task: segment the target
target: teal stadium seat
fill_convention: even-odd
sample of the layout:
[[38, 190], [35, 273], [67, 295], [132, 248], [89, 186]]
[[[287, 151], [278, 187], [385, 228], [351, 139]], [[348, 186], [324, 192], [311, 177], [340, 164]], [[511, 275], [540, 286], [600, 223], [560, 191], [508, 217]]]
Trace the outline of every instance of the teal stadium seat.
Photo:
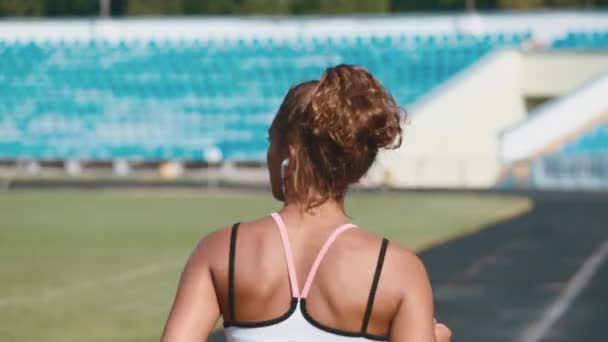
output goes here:
[[563, 154], [570, 155], [575, 154], [598, 155], [608, 155], [608, 123], [604, 123], [596, 126], [590, 131], [584, 134], [579, 135], [575, 140], [564, 145], [556, 154]]
[[608, 123], [604, 123], [596, 126], [590, 131], [580, 135], [574, 140], [564, 145], [559, 151], [546, 155], [542, 157], [543, 172], [538, 175], [538, 169], [534, 171], [535, 177], [543, 181], [549, 180], [555, 184], [559, 184], [567, 186], [578, 186], [585, 185], [587, 188], [595, 190], [608, 187]]
[[563, 37], [556, 39], [551, 45], [552, 48], [558, 50], [608, 50], [608, 31], [573, 31], [568, 33]]
[[[118, 158], [141, 160], [207, 160], [210, 151], [220, 150], [223, 160], [258, 161], [265, 160], [267, 128], [288, 88], [298, 82], [318, 78], [326, 67], [341, 63], [358, 64], [367, 68], [383, 82], [405, 109], [426, 93], [467, 67], [492, 50], [517, 46], [530, 37], [530, 33], [504, 33], [499, 35], [473, 36], [460, 34], [446, 35], [418, 35], [297, 38], [293, 40], [282, 39], [165, 41], [12, 42], [0, 41], [0, 159], [63, 159], [104, 160]], [[564, 39], [606, 42], [606, 34], [594, 34], [581, 38], [576, 33]]]

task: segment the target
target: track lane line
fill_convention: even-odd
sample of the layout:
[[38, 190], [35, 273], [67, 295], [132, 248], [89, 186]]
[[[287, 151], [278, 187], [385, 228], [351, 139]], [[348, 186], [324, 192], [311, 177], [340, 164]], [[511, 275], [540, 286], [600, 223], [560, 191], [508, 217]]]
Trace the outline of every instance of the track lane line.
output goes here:
[[548, 307], [540, 318], [525, 329], [519, 340], [521, 342], [539, 342], [551, 328], [563, 315], [573, 303], [578, 296], [587, 286], [608, 256], [608, 240], [605, 240], [585, 261], [570, 279], [554, 302]]

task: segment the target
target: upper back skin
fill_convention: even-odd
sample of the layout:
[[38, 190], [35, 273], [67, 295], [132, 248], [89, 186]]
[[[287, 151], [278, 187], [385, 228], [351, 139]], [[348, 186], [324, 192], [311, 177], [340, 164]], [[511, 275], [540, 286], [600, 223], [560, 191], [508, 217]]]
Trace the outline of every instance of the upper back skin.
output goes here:
[[[311, 286], [307, 301], [307, 310], [314, 319], [323, 325], [342, 330], [356, 332], [360, 330], [379, 255], [382, 239], [362, 229], [350, 229], [342, 234], [332, 245], [322, 261]], [[289, 310], [291, 295], [286, 261], [278, 228], [270, 215], [254, 221], [241, 224], [237, 236], [234, 272], [234, 296], [236, 320], [243, 322], [257, 322], [278, 318]], [[407, 289], [408, 266], [417, 267], [420, 261], [414, 254], [390, 241], [379, 281], [368, 329], [369, 334], [388, 336], [391, 322], [399, 307], [403, 294]], [[298, 282], [298, 289], [302, 288], [319, 250], [334, 229], [347, 221], [315, 224], [308, 222], [298, 222], [296, 217], [280, 213], [285, 222], [292, 251]], [[231, 229], [227, 226], [209, 237], [214, 240], [210, 263], [212, 278], [221, 312], [225, 318], [228, 312], [228, 260]]]

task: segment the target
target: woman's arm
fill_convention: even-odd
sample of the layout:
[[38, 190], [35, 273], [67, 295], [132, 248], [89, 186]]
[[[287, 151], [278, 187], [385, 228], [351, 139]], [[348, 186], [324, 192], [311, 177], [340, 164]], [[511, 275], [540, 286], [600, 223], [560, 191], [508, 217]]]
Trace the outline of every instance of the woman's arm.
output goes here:
[[195, 342], [207, 341], [208, 335], [213, 331], [220, 315], [220, 311], [213, 283], [209, 264], [211, 251], [214, 247], [211, 240], [215, 238], [211, 235], [201, 241], [191, 255], [182, 273], [175, 299], [163, 333], [162, 342]]
[[451, 337], [451, 333], [447, 327], [441, 324], [437, 324], [434, 318], [434, 309], [432, 291], [428, 275], [424, 266], [420, 259], [415, 255], [406, 251], [401, 251], [400, 256], [403, 272], [403, 280], [405, 285], [397, 313], [392, 322], [390, 336], [390, 341], [403, 342], [449, 342]]

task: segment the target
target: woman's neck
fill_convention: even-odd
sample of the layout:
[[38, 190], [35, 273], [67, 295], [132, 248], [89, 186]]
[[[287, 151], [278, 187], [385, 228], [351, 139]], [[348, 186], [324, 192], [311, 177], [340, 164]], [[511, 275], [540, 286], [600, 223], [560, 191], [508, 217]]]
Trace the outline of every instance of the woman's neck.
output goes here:
[[304, 203], [296, 202], [286, 202], [282, 211], [299, 217], [303, 220], [314, 220], [319, 219], [332, 221], [336, 220], [337, 221], [347, 218], [345, 211], [344, 202], [333, 199], [330, 199], [313, 208], [308, 209]]

